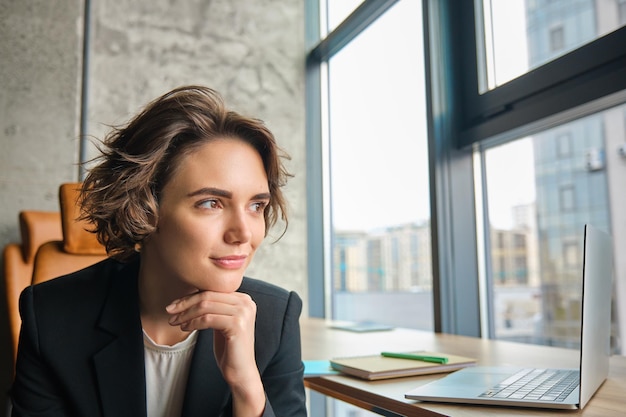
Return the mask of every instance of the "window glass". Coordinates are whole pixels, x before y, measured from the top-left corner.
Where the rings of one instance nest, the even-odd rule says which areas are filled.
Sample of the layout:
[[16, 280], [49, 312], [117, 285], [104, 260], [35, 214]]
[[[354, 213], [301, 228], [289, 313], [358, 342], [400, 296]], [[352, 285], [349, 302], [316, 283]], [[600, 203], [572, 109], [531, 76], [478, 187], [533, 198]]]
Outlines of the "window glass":
[[330, 176], [332, 223], [332, 313], [334, 319], [357, 321], [375, 321], [397, 326], [431, 329], [433, 325], [432, 314], [429, 183], [423, 55], [420, 0], [405, 0], [397, 3], [329, 61], [329, 96]]
[[332, 31], [356, 9], [364, 0], [327, 0], [326, 3], [327, 12], [328, 32]]
[[475, 0], [482, 1], [483, 13], [484, 45], [485, 63], [487, 78], [487, 90], [497, 87], [529, 71], [613, 31], [626, 24], [624, 0]]
[[[618, 151], [626, 140], [626, 104], [484, 151], [491, 244], [490, 260], [494, 299], [493, 321], [496, 338], [525, 342], [572, 347], [578, 347], [580, 336], [579, 325], [583, 259], [583, 232], [585, 223], [590, 223], [616, 237], [622, 233], [616, 225], [623, 224], [626, 202], [621, 195], [612, 194], [626, 175], [626, 162]], [[617, 288], [626, 286], [626, 269], [616, 263], [615, 277]], [[614, 239], [615, 260], [626, 250], [621, 241]], [[617, 306], [619, 294], [613, 304]]]

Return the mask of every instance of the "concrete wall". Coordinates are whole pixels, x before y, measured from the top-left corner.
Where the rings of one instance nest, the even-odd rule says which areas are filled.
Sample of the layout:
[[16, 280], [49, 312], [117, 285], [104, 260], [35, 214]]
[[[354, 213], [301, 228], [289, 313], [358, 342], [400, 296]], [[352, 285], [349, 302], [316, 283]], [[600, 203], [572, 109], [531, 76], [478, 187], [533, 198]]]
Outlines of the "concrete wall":
[[[77, 162], [80, 84], [82, 5], [81, 0], [1, 0], [0, 5], [0, 234], [0, 247], [19, 240], [18, 212], [25, 209], [58, 210], [57, 188], [60, 183], [78, 179]], [[6, 393], [12, 377], [11, 349], [3, 285], [0, 294], [0, 413], [6, 401]]]
[[[298, 292], [306, 303], [306, 241], [304, 94], [304, 2], [297, 0], [98, 0], [91, 3], [87, 111], [88, 119], [86, 134], [100, 140], [111, 125], [124, 123], [150, 100], [176, 86], [193, 83], [207, 85], [221, 92], [230, 107], [242, 113], [263, 119], [292, 158], [287, 167], [295, 175], [285, 190], [291, 207], [288, 233], [276, 244], [270, 236], [259, 251], [248, 274]], [[17, 216], [20, 210], [32, 209], [57, 210], [57, 190], [60, 183], [78, 179], [81, 80], [84, 0], [1, 0], [0, 10], [0, 144], [0, 246], [19, 239]], [[0, 331], [0, 395], [4, 395], [10, 380], [10, 360], [5, 308], [2, 304]], [[95, 148], [89, 145], [87, 155], [95, 156]]]

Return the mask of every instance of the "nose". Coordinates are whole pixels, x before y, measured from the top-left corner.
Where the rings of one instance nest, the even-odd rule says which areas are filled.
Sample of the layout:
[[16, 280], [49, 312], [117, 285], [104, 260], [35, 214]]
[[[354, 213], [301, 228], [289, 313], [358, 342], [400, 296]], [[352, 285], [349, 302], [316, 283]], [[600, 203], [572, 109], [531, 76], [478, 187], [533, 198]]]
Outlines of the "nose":
[[224, 237], [225, 242], [231, 244], [238, 244], [247, 243], [252, 238], [252, 232], [244, 211], [237, 210], [237, 211], [232, 212], [228, 219]]

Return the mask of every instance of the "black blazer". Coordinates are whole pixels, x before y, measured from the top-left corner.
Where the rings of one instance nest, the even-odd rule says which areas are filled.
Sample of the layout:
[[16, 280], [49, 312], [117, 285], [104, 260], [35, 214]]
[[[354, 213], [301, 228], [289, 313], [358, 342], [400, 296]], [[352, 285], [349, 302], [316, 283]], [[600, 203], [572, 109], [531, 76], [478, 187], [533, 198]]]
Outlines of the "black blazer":
[[[137, 280], [139, 261], [124, 264], [108, 259], [84, 270], [25, 289], [20, 300], [22, 323], [15, 378], [11, 391], [14, 416], [34, 416], [137, 417], [146, 416], [146, 399], [143, 338], [139, 310]], [[298, 295], [262, 281], [245, 278], [239, 291], [249, 294], [257, 304], [255, 339], [256, 359], [267, 397], [265, 416], [306, 416], [299, 324], [302, 303]], [[228, 416], [232, 414], [230, 391], [219, 370], [212, 351], [213, 341], [212, 329], [199, 332], [190, 370], [182, 413], [184, 417]]]

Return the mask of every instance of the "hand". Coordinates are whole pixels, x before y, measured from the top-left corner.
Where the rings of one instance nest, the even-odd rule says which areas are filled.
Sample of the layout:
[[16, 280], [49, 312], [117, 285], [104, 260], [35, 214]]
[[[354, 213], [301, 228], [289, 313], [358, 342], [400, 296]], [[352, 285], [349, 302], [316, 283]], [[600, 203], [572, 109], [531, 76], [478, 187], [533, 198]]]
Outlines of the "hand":
[[[244, 409], [251, 404], [253, 409], [262, 411], [265, 403], [265, 395], [258, 370], [256, 365], [254, 347], [254, 335], [256, 315], [256, 305], [247, 293], [223, 293], [207, 291], [201, 291], [176, 300], [166, 307], [167, 312], [172, 315], [169, 321], [170, 325], [179, 326], [186, 331], [209, 329], [214, 329], [214, 352], [217, 363], [226, 381], [229, 385], [233, 393], [233, 410]], [[248, 415], [257, 415], [257, 411]]]
[[249, 295], [242, 293], [222, 293], [206, 291], [201, 291], [174, 301], [166, 309], [172, 316], [168, 322], [172, 325], [178, 325], [183, 330], [188, 331], [208, 329], [214, 329], [214, 351], [217, 362], [227, 382], [239, 380], [239, 374], [249, 372], [248, 368], [253, 367], [256, 371], [256, 364], [254, 356], [254, 333], [256, 314], [256, 305]]

